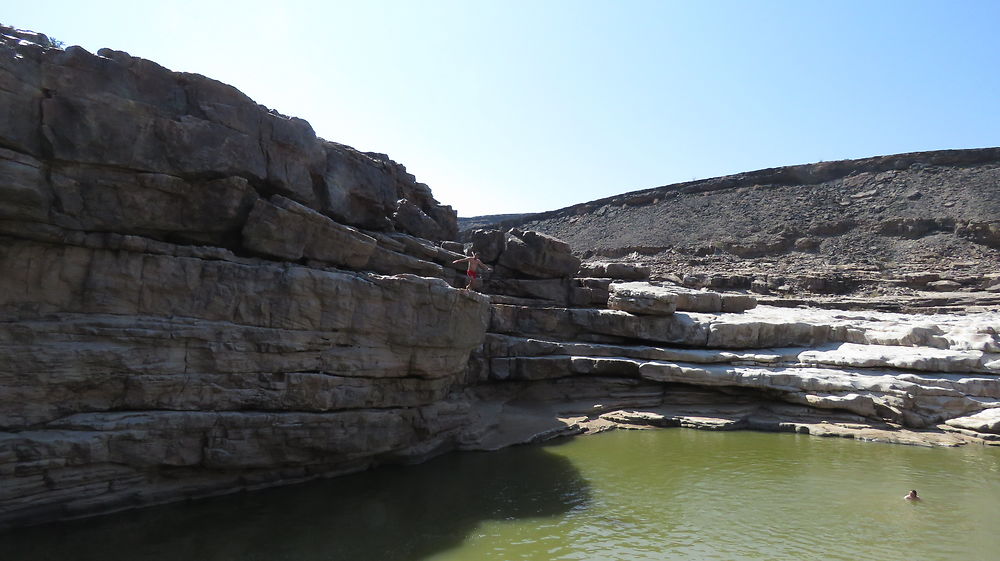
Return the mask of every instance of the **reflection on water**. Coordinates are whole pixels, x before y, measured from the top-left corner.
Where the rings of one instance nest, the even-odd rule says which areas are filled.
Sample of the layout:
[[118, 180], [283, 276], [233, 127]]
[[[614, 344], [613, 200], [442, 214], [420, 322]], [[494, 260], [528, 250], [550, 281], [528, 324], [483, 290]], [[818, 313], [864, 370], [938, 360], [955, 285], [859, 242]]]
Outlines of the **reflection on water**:
[[[994, 560], [1000, 544], [995, 525], [1000, 518], [1000, 448], [933, 449], [816, 438], [793, 434], [725, 433], [669, 429], [607, 433], [540, 447], [520, 447], [489, 454], [456, 454], [413, 467], [381, 469], [345, 478], [184, 505], [166, 507], [0, 535], [0, 559], [136, 561], [185, 559], [238, 561], [385, 560], [419, 561], [542, 560], [886, 560]], [[926, 499], [915, 505], [901, 498], [912, 487]]]
[[63, 561], [176, 561], [255, 561], [420, 560], [434, 552], [456, 546], [483, 521], [558, 517], [587, 503], [589, 490], [570, 461], [538, 447], [518, 447], [498, 454], [470, 453], [448, 455], [417, 466], [383, 468], [352, 476], [186, 504], [178, 504], [113, 515], [96, 519], [25, 529], [0, 536], [0, 560]]

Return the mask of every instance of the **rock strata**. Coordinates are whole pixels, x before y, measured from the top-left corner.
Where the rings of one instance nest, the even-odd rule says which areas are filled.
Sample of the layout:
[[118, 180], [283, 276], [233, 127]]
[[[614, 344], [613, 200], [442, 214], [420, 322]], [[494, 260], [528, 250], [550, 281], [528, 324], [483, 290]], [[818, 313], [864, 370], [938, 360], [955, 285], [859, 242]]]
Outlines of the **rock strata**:
[[56, 49], [42, 36], [0, 28], [0, 271], [0, 527], [27, 524], [356, 471], [378, 463], [418, 460], [457, 447], [469, 414], [470, 402], [454, 398], [452, 388], [463, 381], [470, 353], [483, 342], [489, 314], [488, 298], [450, 287], [456, 271], [445, 267], [457, 256], [434, 243], [456, 235], [455, 212], [433, 200], [430, 190], [389, 158], [318, 139], [307, 122], [266, 110], [232, 87], [201, 76], [179, 73], [115, 50]]
[[498, 265], [517, 273], [537, 278], [558, 278], [574, 275], [579, 269], [580, 261], [572, 253], [570, 246], [565, 242], [538, 232], [528, 231], [512, 230], [506, 233], [504, 248], [497, 260]]
[[[555, 430], [546, 420], [556, 411], [566, 433], [601, 430], [618, 426], [687, 426], [717, 430], [745, 428], [788, 431], [926, 445], [957, 445], [970, 442], [1000, 443], [995, 421], [1000, 405], [1000, 316], [996, 312], [944, 317], [759, 307], [738, 314], [678, 312], [665, 316], [633, 315], [624, 312], [519, 308], [494, 304], [493, 320], [482, 354], [472, 360], [481, 379], [495, 380], [494, 395], [502, 395], [498, 388], [508, 388], [511, 403], [522, 403], [526, 395], [560, 404], [541, 414], [539, 434]], [[503, 423], [502, 413], [490, 421]]]
[[[383, 154], [361, 153], [348, 147], [319, 139], [306, 121], [266, 110], [232, 87], [201, 76], [170, 71], [152, 62], [106, 49], [95, 55], [81, 48], [53, 49], [15, 37], [6, 27], [0, 51], [0, 68], [8, 78], [3, 89], [6, 110], [0, 131], [4, 168], [14, 171], [17, 181], [4, 186], [23, 207], [17, 214], [22, 218], [48, 216], [60, 226], [77, 229], [141, 229], [159, 237], [196, 226], [190, 214], [227, 210], [223, 215], [204, 215], [206, 230], [228, 232], [243, 222], [255, 195], [279, 194], [321, 212], [346, 225], [378, 230], [397, 229], [437, 240], [455, 237], [458, 221], [451, 209], [437, 204], [428, 188]], [[243, 193], [239, 198], [225, 191], [234, 189]]]
[[607, 304], [609, 309], [622, 311], [640, 315], [672, 315], [678, 308], [679, 295], [675, 292], [646, 283], [611, 283], [610, 288], [610, 296]]
[[640, 264], [624, 262], [590, 262], [588, 263], [582, 263], [579, 272], [580, 276], [589, 277], [608, 278], [629, 281], [637, 281], [649, 279], [650, 273], [650, 268]]
[[[660, 275], [626, 261], [584, 265], [566, 241], [529, 229], [477, 230], [456, 242], [454, 213], [388, 157], [317, 139], [308, 123], [261, 108], [230, 86], [110, 50], [56, 49], [44, 36], [0, 27], [0, 154], [0, 406], [0, 529], [343, 474], [383, 463], [414, 462], [456, 449], [482, 450], [617, 427], [685, 426], [714, 430], [753, 428], [927, 445], [1000, 444], [1000, 311], [933, 316], [795, 306], [773, 296], [791, 282], [837, 283], [832, 278], [688, 273]], [[950, 289], [998, 286], [996, 278], [914, 271], [899, 282]], [[477, 291], [464, 290], [464, 265], [453, 263], [468, 248], [490, 265]], [[631, 197], [621, 204], [635, 209], [657, 204], [657, 196]], [[955, 220], [971, 236], [988, 240], [990, 229]], [[848, 179], [868, 190], [893, 176]], [[949, 292], [938, 292], [936, 303], [963, 302]], [[898, 233], [924, 223], [901, 222]]]

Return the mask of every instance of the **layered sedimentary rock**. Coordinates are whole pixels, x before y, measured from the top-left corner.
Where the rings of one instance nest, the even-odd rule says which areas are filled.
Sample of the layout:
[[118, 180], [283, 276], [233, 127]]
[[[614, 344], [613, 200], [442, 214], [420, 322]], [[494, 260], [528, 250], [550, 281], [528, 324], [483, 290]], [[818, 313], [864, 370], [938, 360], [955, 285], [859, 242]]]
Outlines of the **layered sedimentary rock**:
[[307, 122], [266, 110], [232, 87], [201, 76], [174, 72], [119, 51], [52, 48], [44, 36], [4, 28], [0, 52], [0, 390], [0, 526], [36, 522], [353, 471], [386, 461], [415, 461], [455, 447], [471, 405], [449, 396], [463, 378], [470, 352], [481, 344], [488, 320], [488, 299], [448, 285], [456, 272], [444, 266], [458, 256], [427, 241], [455, 237], [455, 215], [399, 165], [384, 157], [318, 139]]
[[483, 291], [494, 295], [493, 301], [510, 303], [524, 297], [530, 305], [582, 306], [603, 305], [607, 302], [609, 294], [608, 289], [612, 279], [590, 278], [580, 269], [581, 261], [574, 255], [570, 246], [563, 241], [538, 232], [512, 229], [506, 231], [486, 229], [479, 229], [466, 234], [470, 251], [477, 254], [480, 259], [491, 266], [481, 286]]
[[[713, 312], [631, 313], [617, 310], [542, 308], [496, 304], [484, 350], [474, 355], [474, 370], [481, 379], [496, 382], [482, 394], [506, 404], [480, 419], [483, 433], [502, 432], [507, 423], [536, 430], [535, 438], [625, 426], [684, 426], [713, 429], [750, 428], [793, 431], [927, 445], [953, 445], [975, 442], [1000, 444], [997, 418], [1000, 402], [1000, 311], [957, 316], [916, 315], [760, 306], [740, 313]], [[549, 404], [539, 415], [524, 409], [529, 400]], [[505, 441], [495, 434], [487, 441], [498, 447]]]
[[[957, 445], [971, 442], [1000, 443], [996, 417], [1000, 403], [1000, 311], [947, 315], [909, 314], [759, 306], [753, 294], [687, 289], [681, 281], [635, 281], [635, 267], [628, 263], [582, 264], [579, 274], [611, 277], [564, 279], [567, 285], [601, 280], [604, 297], [584, 304], [549, 294], [540, 296], [521, 291], [518, 298], [492, 296], [492, 316], [485, 345], [473, 355], [469, 378], [481, 383], [470, 391], [478, 398], [474, 447], [498, 447], [519, 441], [618, 427], [682, 426], [720, 430], [747, 428], [794, 431], [924, 445]], [[502, 233], [481, 230], [471, 233], [472, 246], [499, 260], [483, 240], [500, 239]], [[487, 281], [486, 289], [511, 286]]]
[[[10, 180], [3, 187], [12, 208], [4, 218], [46, 221], [68, 229], [140, 232], [200, 241], [227, 241], [226, 235], [237, 232], [256, 198], [279, 194], [320, 211], [343, 224], [378, 230], [394, 229], [433, 239], [454, 238], [457, 226], [454, 211], [435, 202], [428, 188], [385, 155], [361, 152], [317, 138], [308, 122], [266, 110], [234, 88], [199, 75], [172, 72], [152, 62], [103, 48], [96, 56], [79, 47], [53, 49], [13, 36], [7, 27], [1, 57], [3, 112], [0, 116], [0, 146], [8, 150], [1, 160]], [[183, 218], [184, 228], [179, 228], [177, 218]]]
[[[281, 116], [256, 105], [232, 87], [110, 50], [54, 49], [43, 36], [4, 28], [0, 52], [0, 472], [0, 528], [336, 475], [388, 462], [413, 462], [454, 449], [484, 449], [610, 427], [687, 426], [715, 429], [754, 428], [852, 436], [924, 444], [990, 443], [1000, 440], [1000, 318], [996, 311], [958, 316], [923, 316], [760, 306], [753, 295], [682, 278], [648, 280], [651, 270], [631, 263], [582, 264], [568, 243], [538, 232], [518, 229], [473, 231], [464, 246], [454, 241], [455, 214], [389, 158], [317, 139], [306, 121]], [[465, 251], [476, 251], [489, 266], [475, 291], [462, 290]]]

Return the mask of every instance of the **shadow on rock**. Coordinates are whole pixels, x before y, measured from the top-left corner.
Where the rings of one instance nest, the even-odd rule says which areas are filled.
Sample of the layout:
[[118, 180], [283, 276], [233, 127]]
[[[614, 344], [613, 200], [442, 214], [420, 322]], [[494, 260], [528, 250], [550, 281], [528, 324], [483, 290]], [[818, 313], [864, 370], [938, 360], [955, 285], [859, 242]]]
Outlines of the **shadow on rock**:
[[341, 478], [190, 503], [151, 508], [94, 519], [25, 529], [0, 537], [0, 559], [50, 560], [153, 561], [184, 559], [211, 561], [279, 561], [387, 560], [414, 561], [457, 546], [483, 521], [554, 517], [588, 504], [590, 488], [570, 461], [536, 446], [522, 446], [491, 453], [456, 453], [416, 466], [384, 468]]

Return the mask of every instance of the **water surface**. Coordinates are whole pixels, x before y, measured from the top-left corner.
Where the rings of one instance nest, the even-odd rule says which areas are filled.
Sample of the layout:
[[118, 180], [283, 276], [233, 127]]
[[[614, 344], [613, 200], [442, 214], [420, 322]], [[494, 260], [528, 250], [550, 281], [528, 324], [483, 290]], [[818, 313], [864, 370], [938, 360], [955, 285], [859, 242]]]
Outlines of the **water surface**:
[[[399, 560], [403, 561], [556, 560], [887, 560], [995, 560], [1000, 549], [1000, 448], [935, 449], [783, 434], [668, 429], [651, 431], [619, 431], [542, 446], [518, 447], [494, 453], [453, 454], [418, 466], [386, 468], [338, 479], [0, 534], [0, 560], [154, 561], [192, 559], [208, 561], [278, 561]], [[915, 504], [901, 499], [910, 488], [916, 488], [925, 499]]]

